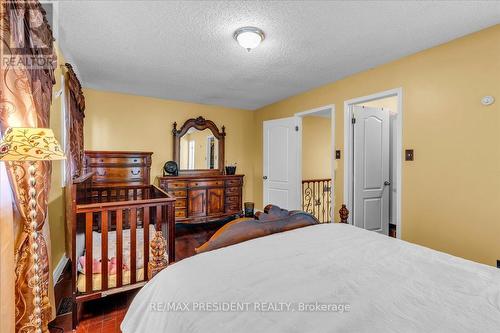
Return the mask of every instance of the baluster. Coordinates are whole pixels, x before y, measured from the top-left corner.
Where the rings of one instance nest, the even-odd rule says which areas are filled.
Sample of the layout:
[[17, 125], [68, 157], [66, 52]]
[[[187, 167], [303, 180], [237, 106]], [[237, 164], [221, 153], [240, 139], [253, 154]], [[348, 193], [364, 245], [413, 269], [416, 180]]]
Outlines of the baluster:
[[123, 255], [123, 210], [119, 208], [116, 212], [116, 254], [117, 264], [116, 271], [117, 269], [116, 280], [116, 287], [122, 287]]
[[317, 207], [316, 203], [317, 197], [317, 185], [315, 181], [313, 181], [313, 215], [317, 217]]
[[105, 210], [101, 212], [101, 271], [101, 290], [108, 290], [108, 217], [109, 211]]
[[87, 293], [92, 292], [93, 288], [93, 241], [92, 237], [93, 227], [93, 212], [86, 212], [86, 229], [85, 233], [86, 249], [86, 255], [85, 253], [86, 259], [85, 267], [86, 289], [85, 287]]
[[327, 220], [327, 216], [325, 215], [326, 209], [325, 211], [326, 205], [326, 201], [325, 199], [326, 197], [327, 181], [323, 181], [322, 196], [322, 203], [321, 208], [322, 206], [322, 211], [323, 221], [321, 222], [325, 223]]
[[305, 206], [306, 202], [305, 201], [305, 184], [306, 183], [302, 182], [302, 207], [303, 211], [306, 211]]
[[330, 202], [331, 194], [331, 183], [330, 179], [327, 183], [327, 189], [326, 202], [327, 212], [326, 216], [328, 224], [330, 222], [331, 222], [330, 216], [331, 214]]
[[137, 215], [137, 208], [131, 208], [130, 211], [130, 237], [131, 241], [130, 250], [130, 283], [133, 284], [136, 282], [136, 259], [137, 261], [136, 254], [136, 237]]

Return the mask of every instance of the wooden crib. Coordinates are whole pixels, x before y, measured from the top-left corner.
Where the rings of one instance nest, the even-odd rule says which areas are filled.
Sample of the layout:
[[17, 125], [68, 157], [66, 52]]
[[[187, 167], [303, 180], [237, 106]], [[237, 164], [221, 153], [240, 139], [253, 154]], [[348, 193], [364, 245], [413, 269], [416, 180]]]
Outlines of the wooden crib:
[[[173, 263], [175, 259], [175, 214], [174, 207], [175, 199], [153, 185], [109, 186], [93, 186], [94, 171], [74, 180], [70, 189], [72, 220], [72, 280], [74, 304], [73, 313], [73, 325], [75, 329], [78, 321], [78, 303], [141, 287], [159, 271], [167, 266], [167, 257], [164, 253], [168, 251], [168, 262]], [[111, 239], [116, 245], [116, 255], [113, 259], [115, 270], [113, 276], [108, 269], [109, 262], [108, 249]], [[138, 240], [142, 241], [142, 270], [138, 268], [137, 258]], [[129, 257], [124, 258], [124, 248], [128, 248], [124, 241], [124, 234], [130, 239], [129, 250]], [[100, 237], [100, 253], [93, 253], [94, 239]], [[80, 263], [81, 253], [77, 253], [83, 242], [85, 253], [82, 266]], [[93, 271], [96, 265], [94, 258], [101, 256], [97, 263], [100, 273]], [[124, 270], [125, 259], [129, 262], [128, 270]], [[154, 226], [154, 235], [149, 231]], [[142, 238], [138, 239], [137, 234], [142, 234]]]

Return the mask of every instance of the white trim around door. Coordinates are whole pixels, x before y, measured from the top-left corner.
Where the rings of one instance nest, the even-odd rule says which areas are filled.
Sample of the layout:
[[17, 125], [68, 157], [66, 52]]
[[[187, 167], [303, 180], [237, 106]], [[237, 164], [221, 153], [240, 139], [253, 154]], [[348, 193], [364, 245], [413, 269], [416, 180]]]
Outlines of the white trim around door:
[[[331, 104], [320, 107], [301, 112], [295, 114], [296, 117], [300, 117], [302, 118], [306, 116], [316, 115], [330, 109], [331, 125], [331, 182], [332, 186], [331, 195], [331, 212], [332, 222], [335, 221], [335, 160], [336, 162], [335, 155], [335, 128], [336, 122], [335, 111], [335, 104]], [[299, 168], [301, 176], [302, 174], [302, 129], [300, 132], [300, 147], [301, 145], [299, 160]]]
[[[396, 191], [396, 199], [394, 203], [396, 206], [396, 213], [394, 217], [397, 227], [397, 238], [401, 238], [402, 232], [402, 216], [401, 212], [402, 200], [402, 145], [403, 98], [403, 88], [397, 88], [369, 95], [351, 99], [344, 102], [344, 201], [348, 209], [352, 212], [353, 204], [353, 160], [352, 147], [353, 143], [352, 122], [352, 106], [360, 103], [373, 101], [384, 98], [396, 96], [398, 101], [398, 108], [397, 112], [395, 137], [396, 143], [396, 151], [394, 152], [395, 170], [394, 174], [397, 186]], [[352, 214], [349, 214], [349, 221], [352, 225]]]

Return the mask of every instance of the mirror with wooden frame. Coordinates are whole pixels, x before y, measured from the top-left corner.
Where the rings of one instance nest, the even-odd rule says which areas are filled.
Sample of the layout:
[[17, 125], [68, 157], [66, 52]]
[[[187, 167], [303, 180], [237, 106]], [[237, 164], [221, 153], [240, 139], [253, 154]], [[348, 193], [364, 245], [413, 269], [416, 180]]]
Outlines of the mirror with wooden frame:
[[173, 135], [174, 139], [173, 154], [173, 160], [178, 164], [179, 174], [223, 174], [224, 166], [225, 134], [225, 129], [224, 125], [221, 132], [215, 124], [215, 123], [200, 116], [195, 119], [193, 118], [186, 121], [178, 131], [177, 128], [177, 123], [173, 123]]

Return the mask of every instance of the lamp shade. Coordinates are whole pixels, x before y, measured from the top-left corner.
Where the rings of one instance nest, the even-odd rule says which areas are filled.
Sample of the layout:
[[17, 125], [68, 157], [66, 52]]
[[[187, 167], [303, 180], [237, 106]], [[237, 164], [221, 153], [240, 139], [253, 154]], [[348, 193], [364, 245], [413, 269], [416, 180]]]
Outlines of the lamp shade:
[[66, 159], [63, 152], [51, 129], [47, 128], [8, 128], [0, 142], [0, 160], [11, 161], [42, 161], [59, 160]]

